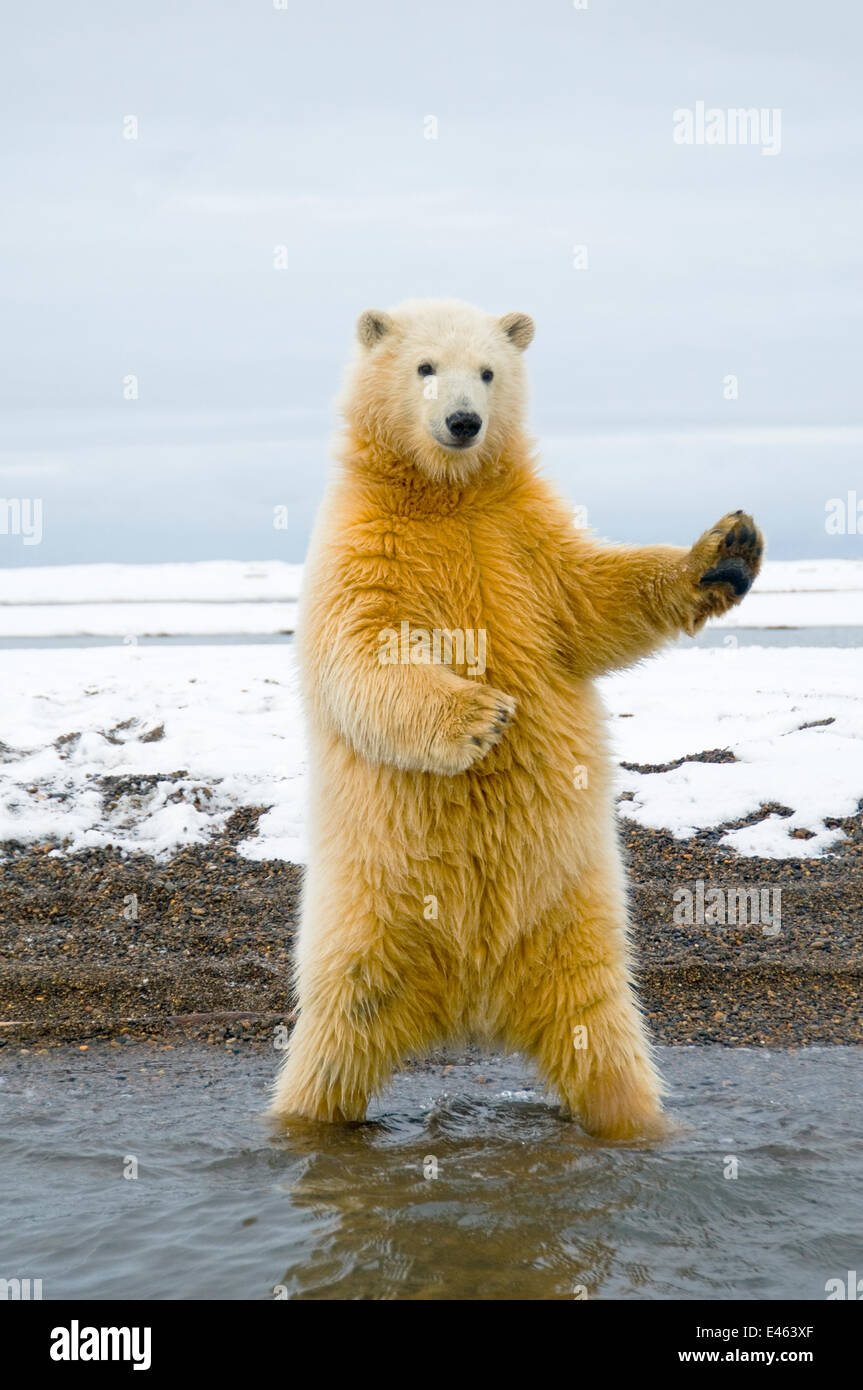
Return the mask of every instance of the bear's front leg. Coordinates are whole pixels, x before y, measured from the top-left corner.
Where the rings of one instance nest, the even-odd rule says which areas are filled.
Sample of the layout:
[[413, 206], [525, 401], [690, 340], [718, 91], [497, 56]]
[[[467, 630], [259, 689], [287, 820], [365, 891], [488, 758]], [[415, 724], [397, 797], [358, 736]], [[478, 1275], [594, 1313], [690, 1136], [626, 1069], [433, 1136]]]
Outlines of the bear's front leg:
[[570, 633], [568, 662], [577, 674], [590, 677], [634, 663], [685, 632], [693, 636], [711, 616], [720, 615], [742, 600], [759, 572], [764, 546], [762, 535], [750, 516], [738, 510], [725, 516], [689, 549], [675, 546], [634, 547], [607, 545], [570, 538], [561, 555], [561, 574], [566, 587]]
[[379, 637], [366, 626], [356, 632], [343, 626], [327, 656], [326, 676], [319, 684], [333, 730], [358, 753], [371, 763], [446, 776], [461, 774], [489, 752], [503, 736], [515, 716], [516, 702], [509, 694], [460, 675], [443, 662], [381, 663], [378, 659]]

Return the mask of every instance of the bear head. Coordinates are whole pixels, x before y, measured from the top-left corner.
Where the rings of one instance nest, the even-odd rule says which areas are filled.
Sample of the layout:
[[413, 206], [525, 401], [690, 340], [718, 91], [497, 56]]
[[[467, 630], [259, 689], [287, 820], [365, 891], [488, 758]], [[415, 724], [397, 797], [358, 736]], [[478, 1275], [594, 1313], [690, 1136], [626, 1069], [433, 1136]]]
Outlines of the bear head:
[[359, 441], [375, 445], [412, 464], [432, 480], [467, 481], [489, 459], [498, 458], [523, 435], [527, 383], [521, 355], [534, 336], [534, 323], [527, 314], [516, 312], [495, 316], [458, 301], [414, 300], [387, 311], [365, 310], [357, 323], [358, 349], [340, 405]]

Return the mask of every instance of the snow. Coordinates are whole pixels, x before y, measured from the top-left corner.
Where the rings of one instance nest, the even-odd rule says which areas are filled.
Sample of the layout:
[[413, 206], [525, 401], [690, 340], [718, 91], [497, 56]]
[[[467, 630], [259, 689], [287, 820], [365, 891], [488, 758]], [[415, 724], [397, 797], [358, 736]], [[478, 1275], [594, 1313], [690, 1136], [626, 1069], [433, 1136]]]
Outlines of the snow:
[[[261, 636], [293, 631], [303, 566], [279, 561], [261, 562], [222, 561], [147, 565], [110, 564], [0, 569], [0, 637], [212, 635], [240, 634]], [[745, 603], [718, 623], [725, 628], [863, 626], [863, 560], [819, 560], [815, 561], [769, 561]]]
[[[717, 763], [690, 761], [664, 773], [619, 772], [619, 790], [632, 793], [633, 800], [621, 802], [620, 813], [647, 827], [667, 830], [680, 838], [757, 813], [763, 805], [775, 803], [793, 811], [791, 817], [770, 816], [754, 825], [726, 832], [721, 841], [742, 854], [776, 858], [815, 857], [839, 843], [843, 832], [825, 827], [824, 820], [852, 816], [863, 798], [863, 651], [859, 648], [750, 648], [673, 651], [634, 670], [609, 676], [603, 683], [618, 760], [642, 766], [664, 764], [716, 748], [729, 749], [738, 761]], [[794, 839], [791, 830], [812, 831], [812, 839]]]
[[[265, 838], [248, 842], [249, 855], [303, 861], [305, 758], [291, 655], [285, 646], [142, 647], [4, 652], [7, 677], [0, 692], [0, 785], [0, 840], [62, 840], [69, 849], [108, 845], [164, 856], [184, 845], [207, 843], [239, 806], [273, 806], [262, 822]], [[109, 806], [104, 795], [113, 788], [104, 778], [148, 778]]]
[[[239, 851], [251, 859], [305, 860], [306, 761], [292, 653], [289, 645], [143, 646], [5, 651], [0, 708], [0, 840], [62, 843], [67, 850], [106, 845], [165, 857], [183, 845], [207, 843], [239, 806], [269, 807]], [[836, 847], [842, 835], [824, 821], [853, 815], [863, 794], [863, 654], [859, 648], [744, 648], [677, 649], [601, 682], [617, 759], [642, 766], [662, 764], [717, 748], [730, 748], [738, 761], [712, 764], [690, 761], [663, 773], [619, 771], [619, 790], [633, 794], [620, 811], [644, 826], [667, 830], [681, 838], [755, 814], [768, 802], [792, 809], [791, 817], [768, 816], [754, 825], [724, 833], [723, 842], [746, 856], [814, 858]], [[794, 828], [813, 832], [809, 840], [789, 837]], [[105, 780], [145, 778], [137, 784]]]
[[215, 561], [211, 562], [144, 564], [100, 564], [0, 569], [0, 604], [77, 604], [123, 602], [191, 601], [214, 602], [296, 600], [303, 566], [279, 561], [259, 562]]
[[140, 565], [105, 564], [7, 569], [0, 571], [0, 637], [99, 636], [136, 637], [188, 635], [207, 636], [235, 634], [266, 635], [294, 631], [302, 566], [278, 561], [262, 562], [221, 561]]
[[820, 591], [789, 591], [763, 592], [754, 587], [741, 606], [715, 621], [716, 626], [729, 629], [801, 628], [820, 627], [863, 627], [863, 585], [860, 590]]
[[152, 602], [89, 603], [85, 604], [40, 604], [0, 607], [0, 638], [41, 637], [113, 637], [129, 641], [134, 638], [169, 636], [226, 636], [236, 634], [259, 636], [294, 632], [296, 625], [297, 603], [262, 601], [258, 602]]
[[752, 592], [790, 592], [852, 590], [863, 591], [863, 560], [820, 560], [766, 561]]

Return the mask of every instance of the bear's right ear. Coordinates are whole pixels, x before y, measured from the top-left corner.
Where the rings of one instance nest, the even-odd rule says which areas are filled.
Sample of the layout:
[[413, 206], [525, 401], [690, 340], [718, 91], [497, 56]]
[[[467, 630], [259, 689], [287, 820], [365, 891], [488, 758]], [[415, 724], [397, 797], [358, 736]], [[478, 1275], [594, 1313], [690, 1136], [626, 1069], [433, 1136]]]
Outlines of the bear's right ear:
[[373, 348], [393, 327], [393, 318], [384, 311], [374, 310], [366, 310], [360, 316], [357, 323], [357, 336], [360, 343], [367, 348]]

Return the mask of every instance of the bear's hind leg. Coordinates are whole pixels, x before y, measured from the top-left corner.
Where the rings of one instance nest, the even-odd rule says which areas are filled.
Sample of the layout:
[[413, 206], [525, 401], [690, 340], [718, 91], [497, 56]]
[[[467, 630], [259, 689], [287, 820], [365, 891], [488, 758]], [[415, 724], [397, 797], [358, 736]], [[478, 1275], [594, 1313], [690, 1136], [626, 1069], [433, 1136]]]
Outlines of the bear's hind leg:
[[370, 1097], [382, 1088], [405, 1057], [426, 1050], [448, 1030], [444, 1002], [447, 994], [443, 963], [417, 947], [409, 964], [400, 951], [386, 957], [380, 941], [361, 955], [337, 952], [326, 958], [306, 963], [299, 973], [299, 1016], [274, 1088], [269, 1115], [282, 1123], [296, 1117], [339, 1123], [363, 1120]]
[[359, 1021], [342, 1012], [338, 992], [334, 990], [331, 998], [323, 996], [312, 1006], [303, 1006], [289, 1042], [287, 1054], [275, 1082], [269, 1115], [282, 1123], [294, 1118], [334, 1122], [360, 1121], [364, 1118], [369, 1099], [373, 1092], [385, 1084], [399, 1058]]
[[580, 1118], [588, 1132], [609, 1140], [659, 1137], [669, 1129], [661, 1107], [662, 1085], [651, 1058], [649, 1044], [634, 995], [629, 970], [623, 896], [616, 889], [615, 864], [607, 878], [597, 875], [574, 886], [514, 948], [497, 979], [493, 1007], [503, 1039], [535, 1060], [544, 1080], [557, 1091], [567, 1109]]

